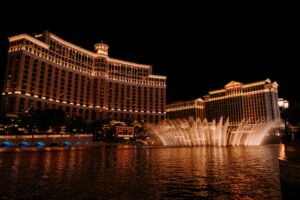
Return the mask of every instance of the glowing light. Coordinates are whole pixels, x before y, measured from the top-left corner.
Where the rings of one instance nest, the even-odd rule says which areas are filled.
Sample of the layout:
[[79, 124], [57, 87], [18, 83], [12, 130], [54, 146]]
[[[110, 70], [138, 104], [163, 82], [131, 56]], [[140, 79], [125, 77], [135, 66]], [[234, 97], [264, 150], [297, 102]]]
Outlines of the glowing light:
[[[51, 46], [42, 41], [43, 34], [32, 36], [25, 34], [9, 37], [9, 41], [11, 45], [10, 51], [18, 51], [23, 49], [31, 53], [32, 56], [37, 56], [48, 61], [58, 68], [70, 68], [70, 70], [75, 70], [79, 73], [83, 73], [86, 78], [86, 73], [90, 79], [90, 75], [102, 76], [108, 79], [122, 82], [126, 82], [126, 84], [132, 83], [137, 86], [137, 85], [146, 84], [152, 87], [154, 86], [160, 90], [161, 87], [157, 87], [165, 84], [166, 76], [154, 75], [152, 74], [152, 66], [148, 65], [125, 61], [108, 57], [108, 45], [102, 44], [96, 44], [95, 46], [97, 53], [92, 52], [82, 48], [64, 40], [53, 34], [49, 33], [50, 40], [61, 44], [66, 54], [61, 56], [58, 52], [51, 56], [49, 51], [42, 51], [49, 48]], [[56, 98], [55, 91], [51, 98], [41, 95], [45, 92], [43, 87], [43, 93], [32, 94], [32, 91], [25, 92], [17, 91], [5, 93], [3, 91], [2, 95], [15, 93], [20, 95], [24, 99], [23, 95], [28, 96], [32, 99], [32, 97], [42, 100], [52, 105], [54, 104], [59, 105], [65, 104], [74, 106], [93, 108], [101, 108], [100, 106], [88, 105], [84, 105], [75, 102], [81, 102], [71, 98], [75, 101], [70, 103], [70, 99], [63, 100], [62, 98]], [[128, 77], [120, 77], [124, 74], [118, 74], [114, 76], [109, 76], [110, 68], [104, 71], [100, 70], [91, 62], [94, 58], [99, 59], [100, 57], [105, 59], [105, 63], [115, 65], [119, 67], [125, 67], [126, 71], [129, 68], [131, 72], [143, 69], [146, 73], [142, 75], [138, 74], [133, 75], [133, 73], [129, 73]], [[146, 110], [138, 111], [133, 108], [129, 110], [117, 108], [111, 108], [112, 111], [124, 112], [146, 113]], [[72, 56], [73, 52], [77, 53], [84, 57], [88, 57], [88, 62], [76, 59]], [[22, 40], [30, 41], [30, 46], [16, 44], [13, 42]], [[74, 60], [80, 62], [79, 64], [72, 64]], [[65, 58], [72, 59], [65, 62]], [[107, 110], [109, 108], [103, 107], [103, 109]], [[96, 53], [104, 54], [103, 56]], [[74, 71], [70, 71], [70, 73], [74, 73]], [[63, 105], [64, 108], [67, 105]], [[147, 113], [151, 113], [149, 110]], [[90, 104], [86, 101], [84, 102]]]
[[249, 124], [244, 121], [237, 126], [233, 130], [229, 130], [230, 123], [228, 118], [224, 124], [222, 116], [218, 123], [214, 120], [212, 123], [208, 123], [207, 120], [195, 119], [191, 118], [187, 120], [166, 120], [158, 124], [148, 124], [148, 128], [150, 135], [148, 142], [155, 145], [178, 146], [201, 146], [205, 145], [212, 146], [257, 146], [261, 144], [264, 138], [274, 127], [278, 127], [279, 121], [272, 121], [266, 122], [258, 121], [254, 124]]
[[23, 39], [25, 39], [34, 43], [38, 45], [47, 49], [49, 48], [49, 45], [45, 43], [44, 43], [37, 39], [29, 35], [24, 33], [25, 34], [21, 34], [7, 38], [9, 39], [9, 42], [17, 41]]
[[283, 104], [283, 106], [286, 110], [289, 106], [289, 103], [286, 99]]
[[279, 107], [283, 107], [284, 103], [284, 99], [282, 98], [278, 98], [278, 105]]

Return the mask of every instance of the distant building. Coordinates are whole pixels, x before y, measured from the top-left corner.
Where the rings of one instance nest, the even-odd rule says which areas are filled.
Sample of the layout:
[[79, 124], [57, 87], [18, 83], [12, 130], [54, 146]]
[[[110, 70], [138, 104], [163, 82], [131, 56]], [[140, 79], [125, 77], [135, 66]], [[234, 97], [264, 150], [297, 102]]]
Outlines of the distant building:
[[36, 34], [32, 36], [24, 34], [9, 37], [9, 45], [7, 65], [1, 107], [2, 111], [6, 114], [20, 114], [31, 108], [38, 109], [57, 108], [63, 110], [70, 116], [79, 116], [91, 122], [97, 119], [105, 119], [109, 117], [119, 120], [125, 118], [137, 118], [149, 122], [158, 122], [166, 117], [166, 76], [152, 75], [152, 66], [130, 62], [112, 58], [108, 56], [108, 45], [101, 43], [94, 44], [95, 53], [68, 42], [49, 32], [46, 31], [42, 34]]
[[276, 82], [272, 82], [268, 79], [265, 80], [246, 84], [234, 81], [230, 82], [222, 89], [210, 91], [208, 95], [204, 96], [205, 107], [206, 111], [206, 116], [209, 122], [215, 119], [218, 120], [222, 117], [225, 119], [229, 118], [230, 124], [233, 125], [239, 124], [243, 120], [249, 123], [255, 123], [259, 121], [269, 121], [273, 120], [280, 119], [280, 113], [278, 105], [278, 91], [277, 89], [278, 85]]
[[167, 105], [167, 118], [170, 119], [188, 119], [189, 117], [193, 117], [194, 119], [199, 118], [203, 120], [205, 117], [204, 102], [201, 98], [197, 98], [199, 99], [188, 101], [180, 101], [172, 103]]

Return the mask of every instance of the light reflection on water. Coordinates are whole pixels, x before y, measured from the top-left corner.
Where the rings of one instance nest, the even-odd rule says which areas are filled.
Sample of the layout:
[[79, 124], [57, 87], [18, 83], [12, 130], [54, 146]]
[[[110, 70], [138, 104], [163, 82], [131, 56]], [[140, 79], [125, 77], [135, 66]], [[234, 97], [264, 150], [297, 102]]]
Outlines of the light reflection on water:
[[0, 153], [0, 169], [1, 179], [0, 183], [1, 193], [1, 199], [134, 199], [267, 199], [281, 199], [278, 164], [278, 145], [270, 146], [246, 147], [197, 147], [189, 148], [139, 147], [128, 145], [101, 145], [90, 148], [73, 150], [10, 152]]

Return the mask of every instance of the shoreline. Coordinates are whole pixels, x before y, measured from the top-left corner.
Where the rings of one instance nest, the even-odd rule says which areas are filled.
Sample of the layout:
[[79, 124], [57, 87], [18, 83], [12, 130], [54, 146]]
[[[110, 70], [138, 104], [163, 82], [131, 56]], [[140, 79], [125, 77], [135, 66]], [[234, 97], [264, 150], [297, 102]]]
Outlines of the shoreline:
[[78, 145], [86, 143], [91, 143], [92, 141], [92, 134], [66, 134], [64, 135], [18, 135], [4, 136], [0, 136], [0, 143], [1, 147], [0, 148], [16, 148], [20, 147], [24, 148], [39, 147], [54, 147], [67, 146], [71, 146]]

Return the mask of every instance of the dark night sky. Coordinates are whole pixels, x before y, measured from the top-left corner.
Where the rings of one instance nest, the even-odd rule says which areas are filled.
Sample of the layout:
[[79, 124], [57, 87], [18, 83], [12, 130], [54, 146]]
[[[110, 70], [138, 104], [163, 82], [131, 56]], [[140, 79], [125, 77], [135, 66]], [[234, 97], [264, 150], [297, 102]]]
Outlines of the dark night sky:
[[153, 65], [154, 74], [167, 75], [167, 102], [182, 100], [188, 100], [201, 97], [211, 90], [223, 88], [229, 81], [234, 80], [245, 83], [262, 80], [269, 78], [273, 81], [277, 81], [279, 85], [279, 96], [292, 100], [300, 100], [299, 79], [300, 79], [299, 66], [300, 62], [299, 57], [299, 12], [291, 6], [289, 10], [278, 5], [264, 5], [258, 8], [242, 5], [243, 9], [239, 10], [232, 6], [226, 5], [229, 9], [223, 9], [222, 5], [216, 6], [203, 3], [197, 6], [191, 1], [186, 1], [179, 4], [172, 4], [167, 8], [163, 6], [159, 8], [152, 5], [135, 8], [114, 1], [111, 5], [93, 4], [76, 4], [69, 8], [66, 4], [55, 4], [51, 1], [40, 1], [40, 3], [30, 5], [23, 3], [12, 9], [12, 5], [4, 7], [1, 4], [0, 20], [1, 24], [0, 39], [1, 88], [6, 59], [6, 54], [8, 47], [8, 36], [24, 33], [42, 32], [44, 30], [48, 30], [62, 38], [86, 49], [93, 50], [93, 44], [102, 41], [110, 46], [109, 53], [111, 57], [140, 63]]

